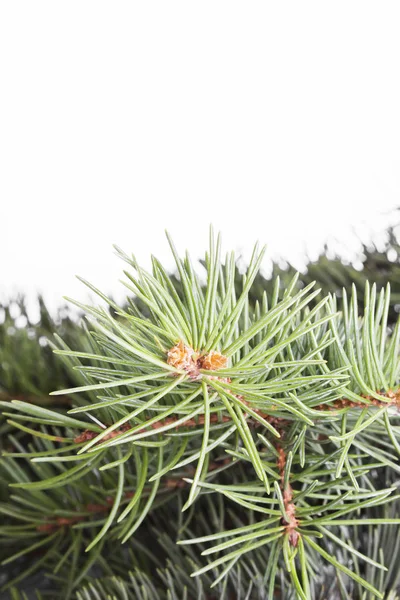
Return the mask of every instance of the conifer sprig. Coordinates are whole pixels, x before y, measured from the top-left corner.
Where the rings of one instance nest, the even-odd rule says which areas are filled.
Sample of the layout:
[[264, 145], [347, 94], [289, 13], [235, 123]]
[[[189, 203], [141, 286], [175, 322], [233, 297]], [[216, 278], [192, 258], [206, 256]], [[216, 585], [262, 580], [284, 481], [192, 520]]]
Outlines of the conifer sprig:
[[[382, 582], [370, 574], [386, 569], [379, 556], [369, 555], [339, 533], [361, 526], [400, 525], [400, 519], [369, 515], [398, 502], [397, 485], [370, 474], [378, 472], [398, 473], [400, 394], [398, 390], [400, 326], [388, 329], [390, 291], [366, 285], [362, 315], [355, 288], [350, 297], [321, 296], [312, 283], [298, 290], [296, 276], [283, 288], [277, 279], [271, 295], [264, 294], [255, 305], [249, 298], [265, 251], [256, 247], [238, 292], [234, 254], [221, 261], [221, 240], [211, 232], [209, 249], [204, 260], [208, 278], [203, 286], [187, 254], [182, 260], [169, 238], [179, 277], [170, 277], [157, 259], [153, 258], [151, 273], [140, 267], [135, 258], [116, 250], [134, 271], [126, 271], [126, 287], [135, 296], [123, 308], [88, 283], [110, 309], [79, 305], [89, 317], [81, 347], [71, 347], [58, 337], [54, 348], [73, 374], [74, 387], [55, 391], [53, 395], [71, 398], [73, 404], [68, 413], [17, 400], [1, 403], [4, 415], [15, 432], [1, 462], [2, 473], [10, 484], [10, 496], [0, 506], [7, 521], [0, 534], [6, 544], [16, 548], [4, 560], [6, 565], [40, 550], [42, 558], [7, 584], [12, 586], [39, 568], [65, 567], [68, 598], [77, 586], [73, 562], [86, 547], [88, 559], [86, 573], [99, 560], [105, 544], [130, 544], [156, 511], [167, 505], [180, 508], [179, 544], [203, 548], [206, 564], [193, 564], [193, 577], [212, 577], [215, 588], [238, 577], [249, 556], [267, 556], [263, 583], [268, 599], [272, 599], [282, 576], [295, 597], [304, 600], [314, 597], [313, 565], [326, 563], [338, 573], [339, 581], [351, 579], [373, 597], [382, 598]], [[230, 506], [230, 519], [214, 518], [215, 529], [196, 536], [196, 504]], [[349, 561], [364, 561], [369, 567], [352, 572]], [[142, 575], [133, 575], [128, 586], [135, 588]], [[151, 591], [151, 580], [144, 578], [141, 584]], [[96, 587], [79, 592], [89, 596]], [[249, 515], [245, 522], [236, 515]], [[155, 589], [148, 598], [157, 598]]]

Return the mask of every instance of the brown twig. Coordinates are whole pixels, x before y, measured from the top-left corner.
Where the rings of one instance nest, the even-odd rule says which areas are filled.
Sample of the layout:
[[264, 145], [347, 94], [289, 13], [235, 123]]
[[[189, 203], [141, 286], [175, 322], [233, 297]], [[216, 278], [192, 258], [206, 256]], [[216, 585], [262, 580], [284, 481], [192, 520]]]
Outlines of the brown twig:
[[289, 520], [282, 520], [285, 527], [286, 535], [288, 535], [290, 544], [295, 547], [297, 546], [300, 535], [297, 529], [299, 522], [296, 516], [296, 507], [293, 501], [293, 490], [288, 480], [285, 487], [285, 480], [286, 454], [283, 448], [277, 443], [278, 457], [277, 464], [280, 476], [280, 484], [282, 492], [285, 512]]
[[369, 402], [368, 403], [350, 400], [345, 398], [338, 399], [329, 405], [325, 404], [321, 404], [315, 407], [316, 410], [341, 410], [345, 408], [360, 408], [362, 409], [372, 405], [376, 407], [381, 408], [392, 406], [397, 406], [400, 410], [400, 390], [394, 391], [390, 390], [387, 392], [376, 392], [381, 396], [386, 397], [388, 401], [379, 400], [369, 395], [363, 395], [362, 397]]
[[[53, 532], [64, 527], [70, 527], [76, 524], [84, 521], [88, 519], [88, 515], [78, 515], [71, 517], [58, 517], [45, 523], [42, 523], [36, 527], [37, 531], [49, 533]], [[114, 503], [114, 498], [108, 496], [105, 500], [106, 504], [99, 504], [89, 503], [84, 506], [80, 512], [88, 512], [95, 516], [109, 512]], [[188, 486], [188, 483], [179, 477], [171, 477], [166, 479], [164, 484], [163, 489], [167, 491], [174, 491]], [[232, 461], [232, 457], [227, 457], [221, 460], [216, 460], [209, 464], [209, 472], [228, 464]], [[127, 500], [135, 496], [136, 491], [128, 491], [123, 494], [123, 498]], [[187, 467], [185, 476], [193, 475], [195, 470], [194, 467]], [[144, 487], [144, 491], [152, 489]]]

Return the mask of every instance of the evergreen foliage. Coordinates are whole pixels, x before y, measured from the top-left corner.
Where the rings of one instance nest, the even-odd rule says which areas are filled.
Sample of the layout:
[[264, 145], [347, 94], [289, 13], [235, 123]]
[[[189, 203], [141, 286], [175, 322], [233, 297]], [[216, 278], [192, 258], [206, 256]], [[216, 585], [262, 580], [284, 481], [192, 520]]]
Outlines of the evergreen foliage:
[[[351, 264], [344, 263], [340, 256], [335, 255], [330, 256], [331, 252], [327, 246], [317, 260], [307, 262], [305, 272], [300, 274], [297, 286], [303, 286], [313, 282], [320, 288], [322, 295], [333, 294], [340, 298], [344, 287], [349, 293], [354, 284], [358, 292], [359, 308], [362, 312], [365, 285], [367, 281], [375, 282], [379, 291], [390, 282], [391, 288], [391, 303], [389, 313], [390, 324], [396, 321], [400, 304], [400, 246], [397, 233], [398, 227], [391, 226], [386, 232], [383, 240], [379, 246], [374, 242], [360, 244], [360, 251], [357, 259], [358, 267], [356, 268]], [[260, 272], [256, 277], [251, 294], [252, 299], [258, 299], [265, 289], [270, 294], [275, 280], [279, 276], [283, 285], [287, 284], [296, 273], [296, 268], [290, 264], [283, 266], [279, 263], [273, 262], [271, 274], [266, 279]]]
[[[333, 261], [327, 270], [321, 257], [323, 293], [309, 279], [312, 268], [301, 279], [289, 269], [267, 281], [258, 274], [264, 251], [256, 247], [245, 275], [240, 280], [234, 254], [221, 258], [220, 238], [210, 234], [210, 246], [203, 263], [207, 271], [207, 285], [202, 286], [187, 254], [182, 260], [169, 240], [176, 262], [177, 276], [170, 276], [154, 257], [151, 274], [140, 267], [134, 257], [116, 249], [130, 269], [125, 271], [128, 300], [123, 308], [85, 281], [109, 308], [77, 305], [88, 316], [85, 327], [78, 326], [65, 313], [56, 324], [42, 305], [42, 321], [17, 329], [10, 308], [4, 306], [4, 321], [0, 329], [2, 436], [0, 526], [3, 590], [12, 598], [34, 597], [29, 590], [37, 587], [36, 597], [93, 600], [113, 598], [188, 599], [235, 598], [247, 599], [397, 598], [400, 570], [396, 557], [400, 542], [400, 496], [398, 492], [400, 440], [399, 414], [400, 328], [384, 270], [377, 271], [378, 285], [370, 285], [361, 271], [351, 289], [346, 268]], [[346, 286], [340, 294], [324, 293], [341, 282]], [[55, 353], [37, 340], [49, 337]], [[399, 267], [387, 261], [389, 274]], [[22, 300], [18, 311], [27, 318]]]

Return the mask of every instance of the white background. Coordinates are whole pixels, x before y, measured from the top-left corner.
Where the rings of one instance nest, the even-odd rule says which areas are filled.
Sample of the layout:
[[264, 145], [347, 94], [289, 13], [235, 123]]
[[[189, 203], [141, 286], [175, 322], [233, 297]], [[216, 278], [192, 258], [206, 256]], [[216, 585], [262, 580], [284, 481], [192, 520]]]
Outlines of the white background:
[[305, 249], [313, 258], [327, 240], [349, 257], [355, 254], [358, 234], [363, 239], [375, 236], [398, 215], [390, 212], [400, 204], [400, 4], [396, 2], [206, 2], [164, 2], [10, 1], [0, 3], [0, 291], [3, 297], [20, 290], [33, 299], [36, 291], [42, 291], [52, 307], [58, 306], [63, 294], [83, 299], [87, 293], [73, 275], [79, 274], [120, 298], [118, 282], [123, 266], [112, 253], [113, 242], [136, 254], [146, 265], [151, 252], [173, 267], [163, 232], [168, 227], [179, 248], [199, 257], [207, 243], [209, 222], [222, 230], [226, 249], [236, 248], [247, 256], [255, 239], [268, 243], [270, 257], [285, 256], [301, 266]]

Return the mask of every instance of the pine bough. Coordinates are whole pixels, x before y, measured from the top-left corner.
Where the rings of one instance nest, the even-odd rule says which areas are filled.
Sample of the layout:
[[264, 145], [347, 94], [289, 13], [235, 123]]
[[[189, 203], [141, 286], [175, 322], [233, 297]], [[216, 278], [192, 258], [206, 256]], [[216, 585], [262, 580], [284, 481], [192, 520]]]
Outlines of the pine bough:
[[[169, 238], [179, 277], [171, 278], [157, 259], [153, 258], [151, 274], [139, 266], [135, 257], [116, 250], [131, 269], [125, 272], [129, 298], [124, 308], [85, 282], [107, 304], [107, 308], [78, 305], [88, 316], [81, 348], [70, 348], [59, 338], [54, 348], [72, 371], [77, 387], [52, 393], [73, 398], [72, 410], [53, 410], [19, 400], [0, 404], [12, 430], [1, 463], [2, 478], [9, 486], [0, 505], [3, 566], [16, 565], [14, 576], [4, 585], [16, 598], [25, 596], [15, 587], [35, 573], [48, 572], [51, 589], [62, 590], [60, 597], [82, 600], [109, 598], [212, 598], [289, 598], [395, 598], [400, 572], [396, 557], [399, 549], [399, 512], [400, 394], [398, 390], [400, 326], [389, 327], [390, 290], [366, 286], [363, 315], [358, 314], [357, 292], [320, 298], [312, 283], [299, 290], [296, 277], [284, 288], [276, 278], [273, 292], [252, 303], [249, 296], [265, 251], [255, 247], [239, 294], [235, 285], [237, 270], [233, 252], [222, 260], [220, 239], [211, 232], [209, 249], [205, 256], [206, 284], [202, 284], [187, 255], [181, 260]], [[168, 565], [157, 562], [156, 542], [164, 547]]]

